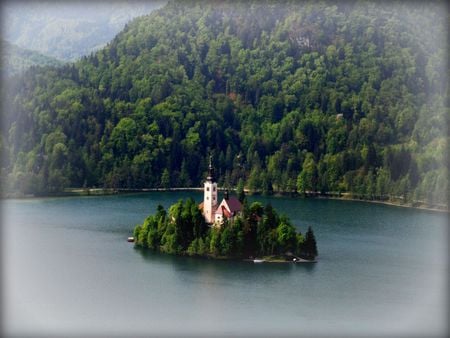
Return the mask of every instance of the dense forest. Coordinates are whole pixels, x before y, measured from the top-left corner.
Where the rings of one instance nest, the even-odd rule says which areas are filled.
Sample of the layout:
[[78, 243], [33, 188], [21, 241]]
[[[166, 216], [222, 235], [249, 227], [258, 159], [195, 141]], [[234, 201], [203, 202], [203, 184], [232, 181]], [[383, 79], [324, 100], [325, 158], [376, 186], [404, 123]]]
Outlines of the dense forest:
[[285, 260], [293, 255], [298, 255], [305, 259], [314, 260], [318, 254], [317, 245], [313, 230], [309, 227], [304, 236], [296, 230], [287, 217], [278, 215], [275, 209], [269, 204], [264, 207], [260, 202], [254, 202], [250, 205], [244, 200], [242, 215], [236, 217], [232, 220], [225, 219], [224, 223], [220, 226], [209, 227], [205, 222], [204, 218], [196, 202], [190, 198], [185, 201], [181, 200], [170, 207], [168, 213], [162, 206], [158, 206], [156, 214], [147, 217], [143, 224], [136, 226], [133, 233], [137, 246], [171, 254], [224, 258], [269, 257]]
[[251, 191], [307, 193], [347, 192], [354, 196], [369, 199], [399, 198], [406, 202], [418, 201], [432, 205], [446, 205], [448, 192], [447, 185], [448, 70], [446, 65], [447, 25], [446, 7], [440, 3], [356, 2], [238, 1], [171, 1], [163, 8], [132, 21], [104, 48], [74, 63], [60, 67], [32, 68], [23, 76], [14, 78], [4, 87], [3, 118], [1, 140], [3, 190], [46, 195], [70, 187], [138, 188], [199, 186], [204, 178], [209, 154], [213, 155], [220, 186], [231, 187], [241, 184]]

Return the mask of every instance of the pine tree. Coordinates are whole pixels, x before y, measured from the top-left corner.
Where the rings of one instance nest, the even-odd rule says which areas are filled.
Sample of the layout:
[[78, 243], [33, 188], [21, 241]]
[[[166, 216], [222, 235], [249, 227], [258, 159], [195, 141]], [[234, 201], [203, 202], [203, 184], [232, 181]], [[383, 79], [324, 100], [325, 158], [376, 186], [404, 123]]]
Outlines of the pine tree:
[[169, 189], [170, 187], [170, 175], [168, 170], [166, 167], [163, 172], [161, 178], [161, 187], [165, 189]]
[[301, 254], [307, 257], [307, 258], [314, 259], [318, 254], [317, 246], [315, 237], [312, 228], [309, 226], [307, 231], [305, 235], [305, 239], [302, 245], [301, 250]]
[[244, 183], [242, 179], [243, 178], [240, 178], [237, 187], [237, 192], [239, 201], [242, 203], [244, 203], [245, 197], [244, 187]]

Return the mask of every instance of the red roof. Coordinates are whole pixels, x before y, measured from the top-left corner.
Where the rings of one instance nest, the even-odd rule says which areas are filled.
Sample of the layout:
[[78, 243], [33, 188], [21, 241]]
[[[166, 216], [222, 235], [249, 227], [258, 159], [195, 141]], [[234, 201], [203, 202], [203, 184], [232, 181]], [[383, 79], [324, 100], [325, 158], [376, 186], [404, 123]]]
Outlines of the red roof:
[[242, 205], [239, 200], [235, 197], [233, 196], [226, 200], [225, 201], [226, 204], [228, 208], [232, 214], [236, 212], [240, 212], [242, 209]]
[[232, 213], [228, 212], [228, 210], [224, 207], [226, 206], [222, 206], [222, 212], [223, 214], [226, 218], [230, 218], [232, 215]]
[[224, 217], [229, 218], [232, 216], [232, 213], [229, 212], [223, 204], [222, 207], [217, 209], [215, 213], [219, 215], [223, 215]]

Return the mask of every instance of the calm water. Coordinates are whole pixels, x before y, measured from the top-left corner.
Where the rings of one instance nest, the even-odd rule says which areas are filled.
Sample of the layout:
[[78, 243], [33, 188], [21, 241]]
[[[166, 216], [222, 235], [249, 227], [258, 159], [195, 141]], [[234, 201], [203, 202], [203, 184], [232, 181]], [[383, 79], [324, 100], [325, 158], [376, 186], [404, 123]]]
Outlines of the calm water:
[[279, 198], [257, 198], [263, 202], [269, 200], [279, 211], [288, 215], [302, 232], [311, 224], [318, 240], [319, 262], [313, 265], [274, 264], [216, 261], [154, 254], [136, 249], [126, 241], [134, 226], [155, 210], [158, 202], [167, 207], [180, 198], [191, 196], [200, 201], [202, 195], [195, 193], [150, 193], [118, 196], [2, 201], [2, 301], [3, 328], [7, 333], [19, 335], [117, 334], [121, 335], [210, 334], [309, 335], [444, 335], [447, 331], [448, 276], [447, 215], [422, 211], [354, 202]]

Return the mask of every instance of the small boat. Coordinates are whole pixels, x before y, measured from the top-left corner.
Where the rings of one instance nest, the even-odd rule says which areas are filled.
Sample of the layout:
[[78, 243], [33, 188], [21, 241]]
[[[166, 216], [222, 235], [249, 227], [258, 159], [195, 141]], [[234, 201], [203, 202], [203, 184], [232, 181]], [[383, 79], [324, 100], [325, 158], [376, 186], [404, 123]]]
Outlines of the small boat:
[[133, 237], [128, 237], [127, 241], [130, 242], [134, 242], [135, 240], [135, 238]]
[[261, 263], [265, 261], [264, 259], [253, 259], [253, 262], [256, 263]]

